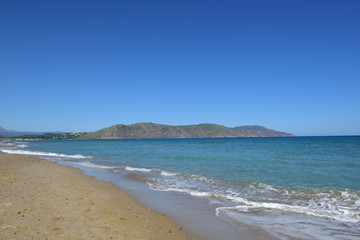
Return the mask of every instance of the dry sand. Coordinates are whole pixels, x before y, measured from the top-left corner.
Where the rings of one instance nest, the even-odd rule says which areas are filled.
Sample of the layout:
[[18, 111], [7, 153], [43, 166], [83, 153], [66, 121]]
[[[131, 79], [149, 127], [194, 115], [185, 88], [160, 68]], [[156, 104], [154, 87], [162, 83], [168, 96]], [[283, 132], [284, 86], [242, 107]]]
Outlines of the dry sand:
[[96, 180], [91, 177], [83, 175], [80, 170], [34, 157], [14, 155], [0, 154], [0, 239], [138, 239], [165, 239], [169, 240], [186, 239], [197, 239], [185, 232], [169, 218], [160, 213], [151, 210], [142, 206], [131, 197], [111, 184]]

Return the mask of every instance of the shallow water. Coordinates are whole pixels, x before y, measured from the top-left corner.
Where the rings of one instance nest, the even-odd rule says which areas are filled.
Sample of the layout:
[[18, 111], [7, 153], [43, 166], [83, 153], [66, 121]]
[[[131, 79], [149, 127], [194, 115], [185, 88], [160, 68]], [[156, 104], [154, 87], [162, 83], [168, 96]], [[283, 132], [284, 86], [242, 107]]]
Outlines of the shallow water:
[[188, 197], [201, 199], [210, 211], [220, 219], [241, 231], [245, 229], [281, 239], [360, 239], [360, 137], [296, 137], [294, 138], [245, 138], [223, 139], [162, 139], [140, 140], [99, 140], [65, 141], [41, 141], [15, 142], [13, 148], [6, 147], [3, 152], [40, 156], [51, 160], [72, 162], [80, 167], [101, 168], [106, 169], [116, 176], [130, 176], [133, 180], [145, 182], [150, 189], [159, 192], [174, 192]]

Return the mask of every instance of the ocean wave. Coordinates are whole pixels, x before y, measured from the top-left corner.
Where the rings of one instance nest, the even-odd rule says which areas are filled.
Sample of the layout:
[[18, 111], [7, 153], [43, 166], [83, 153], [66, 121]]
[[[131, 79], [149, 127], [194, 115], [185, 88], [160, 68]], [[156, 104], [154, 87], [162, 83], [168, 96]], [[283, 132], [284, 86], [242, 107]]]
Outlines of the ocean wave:
[[0, 141], [0, 147], [3, 146], [16, 146], [12, 143], [8, 143], [4, 142], [1, 143]]
[[28, 145], [24, 144], [20, 144], [16, 145], [16, 147], [21, 148], [25, 148], [30, 147]]
[[149, 172], [153, 173], [158, 174], [165, 177], [175, 177], [181, 175], [178, 173], [176, 173], [163, 170], [159, 169], [152, 169], [136, 167], [125, 166], [124, 169], [125, 171], [136, 172], [140, 172], [149, 173]]
[[204, 182], [210, 184], [214, 182], [212, 179], [209, 179], [203, 176], [195, 174], [189, 174], [183, 173], [173, 172], [166, 170], [158, 169], [154, 168], [134, 167], [129, 166], [125, 166], [122, 168], [126, 171], [132, 172], [147, 173], [152, 173], [156, 175], [156, 174], [161, 176], [170, 178], [179, 179], [179, 178], [188, 179], [195, 181]]
[[92, 158], [91, 156], [75, 155], [71, 155], [55, 153], [48, 152], [32, 151], [19, 150], [7, 149], [2, 149], [1, 151], [5, 153], [12, 154], [24, 155], [39, 156], [53, 157], [68, 158], [81, 159], [88, 158]]
[[175, 173], [161, 170], [161, 173], [159, 173], [163, 176], [168, 177], [174, 177], [178, 176], [178, 173]]
[[295, 199], [296, 194], [288, 196], [293, 200], [285, 202], [284, 199], [277, 199], [278, 202], [252, 201], [245, 198], [225, 195], [215, 195], [216, 197], [228, 199], [235, 203], [240, 204], [235, 207], [226, 207], [217, 209], [217, 215], [220, 209], [227, 210], [236, 210], [241, 212], [276, 211], [274, 212], [305, 215], [328, 219], [336, 220], [344, 222], [351, 222], [355, 223], [360, 222], [360, 209], [358, 203], [360, 200], [359, 195], [355, 193], [350, 193], [346, 192], [341, 195], [336, 194], [326, 197], [328, 198], [320, 197], [325, 194], [321, 193], [314, 194], [310, 200], [302, 199]]
[[111, 166], [109, 166], [97, 164], [90, 162], [86, 161], [88, 162], [76, 162], [76, 164], [87, 167], [99, 168], [106, 169], [115, 169], [115, 167]]
[[162, 191], [168, 191], [173, 192], [184, 193], [188, 194], [192, 196], [201, 197], [208, 197], [212, 196], [212, 194], [208, 192], [203, 192], [190, 189], [182, 188], [173, 188], [175, 187], [161, 188], [157, 187], [152, 183], [148, 183], [149, 187], [153, 190]]
[[335, 220], [343, 222], [350, 222], [355, 223], [360, 222], [360, 192], [353, 191], [345, 189], [339, 190], [325, 188], [321, 189], [312, 188], [286, 189], [282, 187], [259, 182], [243, 184], [236, 186], [232, 185], [230, 186], [225, 183], [215, 179], [196, 174], [177, 173], [158, 169], [125, 166], [123, 170], [136, 173], [147, 179], [147, 183], [152, 190], [174, 192], [185, 194], [196, 197], [201, 197], [208, 198], [211, 202], [213, 198], [224, 203], [216, 209], [217, 216], [222, 211], [236, 211], [245, 213], [252, 213], [261, 212], [265, 213], [276, 212], [282, 214], [287, 214], [304, 215], [324, 219]]
[[126, 166], [124, 169], [124, 170], [128, 171], [143, 172], [151, 172], [152, 170], [153, 169], [139, 168]]
[[14, 146], [18, 148], [26, 148], [30, 146], [26, 145], [30, 142], [14, 142]]
[[[252, 201], [245, 198], [222, 195], [216, 195], [216, 197], [224, 198], [233, 201], [234, 203], [241, 204], [234, 207], [226, 207], [217, 209], [217, 215], [220, 210], [236, 210], [241, 212], [276, 211], [274, 212], [305, 215], [328, 219], [336, 220], [344, 222], [351, 222], [355, 223], [360, 222], [360, 210], [357, 204], [359, 200], [359, 196], [355, 197], [356, 193], [347, 193], [342, 196], [347, 194], [358, 200], [352, 202], [339, 198], [335, 195], [329, 196], [329, 198], [319, 198], [316, 194], [309, 200], [301, 199], [297, 199], [292, 195], [293, 201], [287, 203], [275, 202], [270, 202]], [[324, 194], [319, 193], [320, 196]]]
[[299, 191], [293, 191], [263, 183], [251, 183], [238, 189], [228, 188], [213, 180], [202, 176], [196, 175], [179, 174], [170, 178], [162, 174], [162, 178], [152, 178], [152, 181], [147, 183], [152, 190], [161, 191], [165, 191], [182, 193], [197, 197], [204, 197], [210, 199], [218, 199], [224, 202], [224, 207], [219, 207], [216, 211], [218, 216], [220, 211], [227, 210], [233, 210], [250, 213], [259, 212], [274, 212], [288, 214], [305, 215], [325, 219], [335, 220], [343, 222], [350, 222], [355, 223], [360, 222], [360, 193], [348, 190], [339, 191], [322, 189], [310, 189]]
[[244, 205], [238, 205], [234, 207], [220, 207], [216, 208], [216, 214], [218, 217], [221, 213], [221, 211], [234, 210], [236, 211], [249, 213], [254, 212], [259, 212], [274, 211], [280, 213], [296, 214], [305, 215], [326, 219], [337, 220], [343, 222], [349, 222], [356, 223], [360, 222], [359, 215], [359, 211], [352, 211], [348, 209], [347, 210], [338, 208], [331, 210], [325, 210], [320, 208], [316, 208], [301, 206], [291, 205], [278, 203], [264, 202], [260, 202], [244, 201], [247, 203]]

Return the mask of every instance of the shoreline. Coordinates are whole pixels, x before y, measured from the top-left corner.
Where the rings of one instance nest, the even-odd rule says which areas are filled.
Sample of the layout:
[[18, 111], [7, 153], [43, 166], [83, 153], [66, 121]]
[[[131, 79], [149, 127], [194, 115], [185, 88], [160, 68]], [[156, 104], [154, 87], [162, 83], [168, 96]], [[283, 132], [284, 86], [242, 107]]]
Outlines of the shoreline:
[[[72, 167], [80, 170], [81, 174], [111, 184], [126, 193], [138, 203], [146, 208], [165, 215], [181, 226], [186, 233], [201, 239], [213, 240], [266, 239], [331, 239], [340, 235], [345, 239], [357, 239], [359, 231], [358, 220], [358, 209], [359, 192], [356, 183], [356, 163], [358, 152], [356, 147], [360, 138], [306, 138], [295, 141], [274, 139], [270, 141], [248, 140], [211, 140], [201, 141], [185, 140], [175, 144], [175, 141], [152, 141], [146, 142], [112, 141], [106, 143], [102, 141], [86, 142], [81, 141], [23, 142], [12, 142], [3, 144], [10, 148], [1, 149], [2, 152], [17, 156], [32, 155], [49, 162]], [[259, 160], [267, 166], [276, 165], [268, 169], [273, 173], [280, 169], [288, 175], [269, 183], [261, 181], [242, 184], [230, 184], [228, 177], [235, 180], [249, 173], [252, 175], [260, 169], [254, 169]], [[304, 174], [316, 170], [336, 183], [334, 187], [328, 188], [328, 181], [305, 174], [306, 178], [297, 174], [298, 164], [305, 159], [311, 159], [302, 167]], [[238, 156], [243, 154], [236, 151], [239, 147], [249, 147], [253, 152], [238, 164]], [[212, 176], [217, 176], [216, 172], [209, 174], [206, 167], [222, 170], [219, 179], [212, 180]], [[222, 167], [225, 159], [235, 171]], [[274, 161], [273, 155], [280, 156], [281, 161]], [[230, 146], [233, 150], [233, 155], [227, 155]], [[280, 148], [268, 151], [275, 144]], [[348, 181], [342, 182], [348, 176], [353, 177]], [[316, 186], [311, 186], [312, 181], [316, 179]], [[238, 173], [236, 169], [249, 170]], [[304, 152], [297, 152], [299, 148], [304, 148]], [[264, 168], [260, 168], [261, 172], [268, 172]], [[284, 180], [291, 180], [290, 186]], [[198, 151], [192, 152], [194, 145]], [[333, 154], [323, 155], [324, 151]], [[190, 165], [194, 170], [188, 171]], [[0, 170], [0, 187], [2, 174]], [[0, 221], [0, 236], [2, 226]], [[217, 157], [211, 161], [213, 155]], [[2, 208], [0, 201], [0, 215]], [[216, 154], [212, 149], [217, 149]], [[264, 155], [264, 151], [270, 153]], [[332, 164], [336, 162], [336, 167]]]
[[134, 198], [119, 189], [113, 184], [95, 179], [82, 173], [80, 169], [59, 164], [36, 157], [6, 154], [0, 154], [0, 191], [1, 195], [0, 204], [0, 233], [1, 239], [12, 239], [16, 238], [35, 239], [131, 239], [189, 239], [193, 240], [198, 239], [185, 231], [169, 217], [145, 207], [137, 202]]

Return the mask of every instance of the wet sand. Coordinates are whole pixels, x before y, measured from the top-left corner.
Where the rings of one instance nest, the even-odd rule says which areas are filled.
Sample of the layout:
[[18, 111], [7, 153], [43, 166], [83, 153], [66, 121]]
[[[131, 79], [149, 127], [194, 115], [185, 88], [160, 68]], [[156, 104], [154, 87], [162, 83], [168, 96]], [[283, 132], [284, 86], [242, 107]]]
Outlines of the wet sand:
[[0, 154], [0, 239], [138, 239], [170, 239], [175, 240], [182, 239], [197, 239], [191, 236], [167, 216], [144, 207], [138, 203], [130, 196], [120, 190], [112, 184], [96, 180], [91, 177], [81, 174], [81, 170], [61, 165], [34, 157], [15, 155]]

